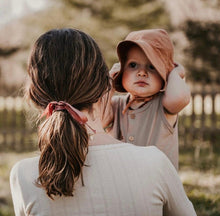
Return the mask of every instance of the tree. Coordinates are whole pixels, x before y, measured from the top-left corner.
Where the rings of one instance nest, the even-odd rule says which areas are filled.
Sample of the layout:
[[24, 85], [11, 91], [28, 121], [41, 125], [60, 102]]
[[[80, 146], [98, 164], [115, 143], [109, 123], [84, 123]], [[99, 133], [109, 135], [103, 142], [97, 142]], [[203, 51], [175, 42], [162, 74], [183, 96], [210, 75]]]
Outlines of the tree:
[[[113, 0], [109, 1], [103, 0], [62, 0], [67, 9], [69, 8], [73, 8], [77, 11], [81, 11], [81, 14], [86, 13], [88, 18], [84, 24], [81, 28], [84, 29], [98, 40], [98, 42], [103, 51], [107, 61], [108, 65], [111, 67], [114, 62], [117, 61], [116, 50], [116, 46], [119, 41], [125, 38], [128, 33], [132, 31], [149, 28], [165, 28], [168, 30], [170, 27], [170, 20], [168, 15], [164, 8], [163, 2], [162, 4], [160, 0]], [[89, 26], [93, 26], [92, 28]]]
[[220, 66], [219, 62], [220, 44], [220, 30], [218, 22], [204, 22], [194, 21], [188, 20], [183, 28], [184, 31], [189, 41], [190, 45], [185, 51], [186, 55], [188, 55], [186, 66], [187, 67], [191, 77], [195, 81], [204, 81], [209, 84], [213, 80], [220, 84]]
[[[53, 1], [53, 5], [45, 10], [32, 14], [12, 22], [2, 29], [2, 33], [0, 38], [0, 49], [2, 44], [6, 44], [1, 38], [7, 38], [7, 47], [1, 52], [5, 52], [18, 44], [19, 46], [15, 53], [7, 57], [7, 59], [11, 58], [10, 63], [11, 68], [10, 69], [11, 73], [18, 74], [17, 69], [20, 67], [24, 74], [26, 73], [26, 64], [30, 48], [38, 37], [43, 33], [54, 28], [59, 28], [68, 27], [81, 29], [92, 36], [96, 40], [104, 54], [107, 63], [110, 68], [117, 60], [116, 47], [119, 41], [125, 38], [128, 33], [135, 30], [150, 28], [166, 28], [167, 30], [170, 28], [169, 17], [163, 7], [163, 5], [160, 0], [112, 0], [108, 1], [104, 0], [58, 0]], [[1, 65], [6, 63], [1, 61], [0, 65], [2, 76], [3, 78], [8, 72]], [[18, 84], [18, 79], [14, 79], [12, 85], [19, 87], [23, 81], [23, 77]], [[20, 55], [20, 58], [15, 57]], [[15, 43], [11, 41], [16, 40]], [[19, 41], [18, 38], [18, 32], [19, 34]], [[2, 82], [6, 82], [4, 79]], [[12, 75], [11, 77], [16, 77]], [[9, 89], [8, 92], [10, 94]]]

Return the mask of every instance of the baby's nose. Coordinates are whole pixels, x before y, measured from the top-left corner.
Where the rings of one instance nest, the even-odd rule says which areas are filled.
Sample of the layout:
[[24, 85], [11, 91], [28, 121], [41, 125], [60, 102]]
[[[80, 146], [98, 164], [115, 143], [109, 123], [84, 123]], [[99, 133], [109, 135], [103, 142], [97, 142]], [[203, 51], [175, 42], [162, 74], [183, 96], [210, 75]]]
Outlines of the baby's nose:
[[142, 68], [142, 69], [139, 70], [137, 74], [137, 76], [140, 76], [147, 77], [148, 75], [147, 71]]

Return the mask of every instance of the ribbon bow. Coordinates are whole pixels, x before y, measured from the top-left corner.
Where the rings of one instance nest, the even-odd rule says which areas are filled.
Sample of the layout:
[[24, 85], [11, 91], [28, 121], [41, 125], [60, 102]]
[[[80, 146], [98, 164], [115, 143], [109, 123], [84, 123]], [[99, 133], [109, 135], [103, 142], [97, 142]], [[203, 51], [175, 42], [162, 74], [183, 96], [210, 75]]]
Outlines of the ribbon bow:
[[69, 104], [63, 101], [55, 102], [57, 101], [51, 101], [47, 106], [45, 110], [42, 114], [40, 118], [44, 117], [46, 114], [46, 118], [48, 118], [52, 115], [53, 111], [56, 111], [67, 110], [68, 113], [77, 121], [81, 124], [85, 124], [88, 120], [84, 113], [73, 107]]

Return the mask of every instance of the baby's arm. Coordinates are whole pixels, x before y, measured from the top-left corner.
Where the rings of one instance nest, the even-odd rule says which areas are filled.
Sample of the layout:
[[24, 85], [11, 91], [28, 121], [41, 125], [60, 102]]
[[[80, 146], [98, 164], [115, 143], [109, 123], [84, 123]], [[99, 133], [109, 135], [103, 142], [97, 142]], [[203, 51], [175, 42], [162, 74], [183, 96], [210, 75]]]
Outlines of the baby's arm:
[[[111, 123], [113, 122], [114, 118], [112, 103], [111, 103], [113, 95], [114, 95], [115, 91], [115, 90], [112, 85], [110, 92], [103, 96], [102, 103], [101, 103], [102, 121], [102, 125], [104, 129], [107, 129]], [[119, 72], [120, 68], [120, 63], [115, 63], [109, 72], [110, 77], [113, 78]], [[109, 130], [105, 130], [107, 131]]]
[[107, 129], [111, 123], [112, 123], [114, 118], [112, 105], [111, 102], [112, 97], [114, 93], [113, 87], [111, 90], [102, 97], [101, 106], [101, 111], [102, 115], [101, 119], [102, 123], [102, 127], [105, 129]]
[[175, 115], [183, 109], [190, 101], [190, 90], [184, 80], [185, 74], [183, 66], [179, 65], [173, 69], [170, 73], [168, 77], [168, 80], [166, 90], [164, 94], [162, 102], [163, 106], [168, 114], [173, 115]]

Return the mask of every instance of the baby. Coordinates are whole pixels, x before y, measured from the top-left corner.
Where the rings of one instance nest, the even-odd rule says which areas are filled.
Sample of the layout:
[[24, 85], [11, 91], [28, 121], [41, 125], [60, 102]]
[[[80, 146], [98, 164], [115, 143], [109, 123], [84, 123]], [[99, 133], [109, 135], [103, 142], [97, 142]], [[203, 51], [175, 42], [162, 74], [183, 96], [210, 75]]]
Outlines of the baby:
[[126, 94], [114, 95], [111, 100], [111, 109], [107, 112], [113, 119], [109, 133], [118, 139], [140, 146], [148, 146], [153, 145], [157, 147], [166, 154], [177, 170], [178, 168], [178, 158], [179, 154], [178, 141], [178, 113], [190, 102], [190, 91], [183, 78], [185, 75], [183, 67], [174, 63], [173, 58], [173, 45], [166, 31], [162, 29], [151, 29], [132, 32], [127, 36], [125, 40], [119, 43], [117, 47], [117, 51], [120, 63], [115, 64], [109, 73], [113, 78], [113, 85], [115, 90]]

